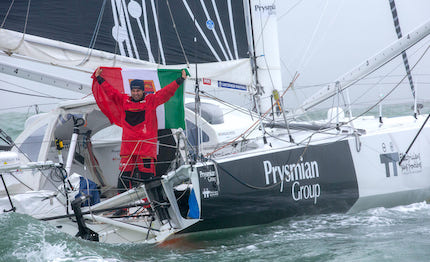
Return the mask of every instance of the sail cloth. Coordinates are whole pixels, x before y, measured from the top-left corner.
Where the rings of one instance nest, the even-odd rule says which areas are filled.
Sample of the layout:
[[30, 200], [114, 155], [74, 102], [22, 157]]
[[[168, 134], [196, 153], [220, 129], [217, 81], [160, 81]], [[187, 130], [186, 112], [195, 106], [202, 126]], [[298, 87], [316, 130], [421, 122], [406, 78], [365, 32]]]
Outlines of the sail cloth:
[[[38, 1], [37, 5], [23, 0], [18, 1], [2, 0], [0, 4], [0, 23], [4, 22], [1, 28], [21, 32], [25, 29], [26, 35], [32, 35], [97, 50], [158, 64], [173, 65], [186, 63], [184, 52], [190, 63], [200, 63], [226, 61], [242, 58], [248, 58], [248, 39], [246, 33], [246, 26], [244, 1], [233, 1], [229, 0], [205, 1], [151, 1], [117, 0], [102, 1], [98, 0], [65, 1], [51, 0]], [[10, 49], [15, 49], [20, 42], [28, 43], [26, 38], [21, 37], [17, 43], [13, 43]], [[63, 60], [72, 60], [76, 63], [79, 53], [71, 57], [63, 55]], [[24, 50], [31, 51], [36, 55], [42, 55], [43, 50]], [[0, 42], [10, 43], [10, 39], [0, 37]], [[86, 49], [82, 54], [89, 54]], [[180, 35], [180, 41], [175, 35]], [[178, 29], [177, 33], [174, 28]]]
[[[101, 75], [109, 84], [122, 93], [130, 94], [130, 81], [137, 79], [143, 80], [145, 84], [145, 93], [153, 93], [159, 90], [181, 76], [181, 70], [173, 69], [125, 69], [114, 67], [102, 67], [103, 70]], [[184, 87], [181, 85], [170, 100], [163, 104], [157, 107], [157, 111], [158, 129], [179, 128], [185, 129], [184, 96]], [[121, 108], [112, 102], [93, 76], [93, 83], [92, 88], [95, 99], [101, 111], [107, 116], [111, 123], [121, 126]]]

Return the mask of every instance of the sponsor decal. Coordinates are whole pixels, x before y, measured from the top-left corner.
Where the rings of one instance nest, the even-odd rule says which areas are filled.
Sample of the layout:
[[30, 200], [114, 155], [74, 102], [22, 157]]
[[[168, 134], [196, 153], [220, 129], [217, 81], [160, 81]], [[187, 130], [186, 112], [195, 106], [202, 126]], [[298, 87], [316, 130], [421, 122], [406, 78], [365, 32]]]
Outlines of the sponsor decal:
[[291, 164], [287, 163], [283, 165], [273, 165], [271, 161], [267, 160], [263, 161], [265, 181], [267, 185], [271, 184], [277, 184], [279, 177], [280, 188], [280, 192], [283, 192], [284, 188], [284, 184], [291, 184], [291, 192], [292, 198], [296, 201], [311, 199], [313, 199], [315, 205], [321, 193], [321, 186], [317, 183], [311, 183], [320, 177], [319, 170], [317, 161], [304, 161], [301, 158], [298, 163]]
[[247, 89], [245, 85], [233, 83], [221, 81], [218, 81], [218, 87], [233, 89], [239, 90], [246, 91]]
[[258, 12], [263, 12], [261, 13], [267, 12], [269, 15], [276, 14], [276, 6], [275, 4], [269, 5], [260, 5], [256, 4], [254, 7], [255, 11]]
[[207, 85], [211, 85], [211, 79], [205, 78], [203, 78], [203, 84]]
[[[420, 153], [408, 153], [405, 157], [400, 167], [402, 174], [407, 174], [420, 173], [422, 170], [422, 162]], [[385, 165], [386, 177], [391, 177], [391, 175], [398, 176], [398, 163], [403, 156], [404, 155], [397, 152], [388, 153], [380, 154], [380, 162]]]
[[[406, 155], [400, 167], [401, 167], [402, 173], [405, 174], [420, 173], [422, 170], [422, 164], [421, 157], [420, 153], [412, 153]], [[399, 154], [400, 160], [403, 156], [403, 154]]]
[[206, 22], [206, 26], [209, 30], [213, 30], [215, 25], [214, 26], [214, 22], [211, 20], [207, 20]]
[[219, 195], [219, 191], [218, 184], [219, 186], [218, 178], [217, 174], [213, 165], [209, 165], [211, 166], [199, 167], [197, 170], [199, 177], [200, 182], [201, 194], [205, 199], [209, 198], [218, 197]]
[[153, 80], [149, 80], [135, 79], [128, 79], [129, 87], [133, 80], [142, 80], [144, 83], [144, 92], [147, 94], [151, 94], [155, 93], [156, 90], [155, 85]]

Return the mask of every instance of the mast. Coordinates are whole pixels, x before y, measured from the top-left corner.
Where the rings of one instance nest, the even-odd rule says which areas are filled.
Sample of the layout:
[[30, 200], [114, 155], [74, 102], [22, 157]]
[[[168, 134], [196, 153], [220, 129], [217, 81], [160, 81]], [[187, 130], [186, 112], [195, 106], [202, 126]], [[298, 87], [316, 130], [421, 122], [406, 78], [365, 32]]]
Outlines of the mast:
[[254, 107], [257, 112], [259, 119], [260, 128], [262, 132], [264, 144], [267, 144], [267, 140], [265, 136], [265, 131], [263, 122], [261, 116], [261, 107], [260, 100], [261, 96], [264, 91], [259, 81], [258, 74], [257, 59], [255, 50], [255, 46], [253, 26], [252, 12], [251, 8], [252, 4], [251, 5], [252, 0], [244, 0], [244, 7], [246, 24], [249, 25], [247, 28], [248, 45], [250, 57], [252, 73], [253, 77], [254, 94], [252, 96]]
[[253, 76], [253, 99], [255, 109], [260, 116], [260, 123], [263, 134], [263, 138], [265, 142], [265, 131], [261, 116], [272, 109], [273, 94], [276, 94], [282, 87], [281, 71], [279, 53], [277, 24], [276, 17], [276, 6], [273, 0], [250, 0], [244, 1], [245, 17], [247, 28], [248, 44]]
[[265, 113], [272, 108], [271, 98], [274, 91], [282, 90], [282, 84], [278, 37], [278, 33], [276, 15], [276, 6], [273, 0], [249, 0], [249, 11], [250, 15], [248, 24], [252, 27], [248, 35], [251, 39], [248, 40], [254, 73], [254, 78], [256, 89], [257, 101], [259, 104], [259, 109], [261, 113]]

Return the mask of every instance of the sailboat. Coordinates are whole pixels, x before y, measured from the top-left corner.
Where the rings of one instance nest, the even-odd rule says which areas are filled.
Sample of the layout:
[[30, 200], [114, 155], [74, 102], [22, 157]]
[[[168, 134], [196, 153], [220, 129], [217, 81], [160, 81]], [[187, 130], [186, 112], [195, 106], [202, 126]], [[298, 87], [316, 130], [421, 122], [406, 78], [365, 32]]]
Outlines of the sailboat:
[[[88, 94], [91, 89], [90, 75], [99, 65], [128, 68], [187, 68], [192, 75], [184, 88], [193, 95], [185, 99], [185, 113], [186, 129], [160, 130], [157, 172], [161, 175], [159, 180], [144, 183], [121, 194], [116, 194], [121, 138], [121, 129], [112, 125], [91, 96], [79, 100], [62, 102], [51, 112], [35, 115], [28, 119], [24, 131], [14, 142], [2, 131], [3, 147], [0, 170], [2, 181], [0, 204], [5, 212], [20, 212], [48, 222], [61, 231], [89, 240], [110, 243], [136, 242], [159, 243], [181, 233], [261, 224], [292, 216], [333, 212], [354, 212], [375, 207], [388, 207], [430, 200], [430, 164], [426, 161], [430, 156], [428, 118], [419, 114], [392, 118], [352, 115], [347, 90], [428, 36], [430, 32], [430, 20], [405, 35], [329, 84], [291, 111], [286, 109], [283, 98], [293, 86], [299, 75], [295, 75], [288, 87], [282, 88], [276, 20], [276, 6], [273, 1], [142, 1], [113, 0], [86, 6], [82, 9], [99, 15], [91, 18], [95, 30], [65, 22], [63, 32], [53, 33], [44, 24], [48, 14], [66, 19], [86, 16], [77, 12], [75, 4], [60, 9], [47, 5], [16, 4], [22, 7], [15, 9], [12, 2], [4, 17], [11, 16], [15, 10], [44, 15], [33, 17], [26, 14], [23, 33], [17, 32], [16, 24], [0, 31], [2, 72], [26, 79]], [[302, 121], [300, 117], [328, 99], [337, 102], [322, 119]], [[87, 74], [89, 82], [79, 82], [74, 74]], [[128, 209], [128, 215], [114, 215], [118, 209]], [[33, 25], [34, 35], [29, 34]]]

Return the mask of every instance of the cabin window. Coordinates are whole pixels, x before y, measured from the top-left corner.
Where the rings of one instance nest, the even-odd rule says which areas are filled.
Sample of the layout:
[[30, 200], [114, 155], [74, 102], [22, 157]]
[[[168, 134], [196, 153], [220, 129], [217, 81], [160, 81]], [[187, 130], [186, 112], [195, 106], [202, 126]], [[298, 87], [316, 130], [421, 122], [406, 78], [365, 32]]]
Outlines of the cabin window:
[[[223, 112], [221, 108], [217, 105], [209, 103], [201, 102], [200, 105], [201, 117], [210, 124], [215, 125], [224, 123]], [[185, 107], [193, 111], [194, 113], [195, 109], [195, 104], [196, 103], [192, 102], [191, 103], [187, 103], [186, 102]]]
[[[187, 136], [188, 140], [192, 146], [197, 146], [196, 125], [190, 121], [186, 120], [186, 128]], [[209, 140], [209, 136], [203, 130], [202, 133], [202, 141], [204, 142], [208, 142]]]
[[27, 155], [30, 159], [30, 161], [37, 161], [44, 136], [47, 126], [46, 124], [38, 129], [25, 139], [23, 143], [19, 146], [19, 149]]

